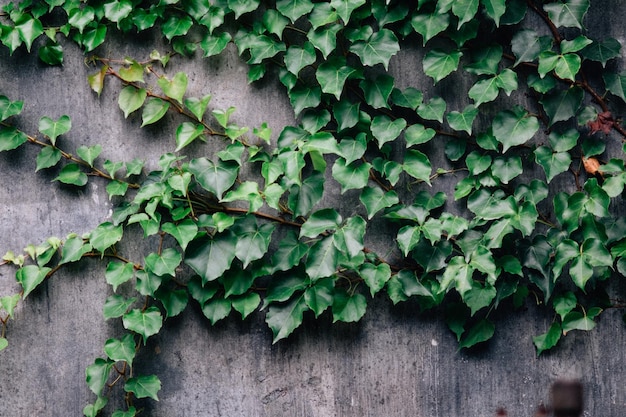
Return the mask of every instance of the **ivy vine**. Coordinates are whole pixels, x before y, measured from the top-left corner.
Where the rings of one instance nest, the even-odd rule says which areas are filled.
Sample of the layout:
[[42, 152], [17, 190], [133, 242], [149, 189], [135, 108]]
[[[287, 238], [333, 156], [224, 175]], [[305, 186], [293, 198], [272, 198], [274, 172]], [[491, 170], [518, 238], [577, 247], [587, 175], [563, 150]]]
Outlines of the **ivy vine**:
[[[17, 304], [65, 265], [87, 258], [100, 259], [111, 291], [104, 304], [104, 320], [121, 320], [126, 333], [105, 343], [102, 356], [86, 368], [86, 382], [97, 398], [83, 409], [86, 416], [96, 416], [105, 408], [112, 386], [124, 387], [126, 409], [112, 412], [115, 417], [138, 415], [134, 398], [157, 398], [161, 385], [158, 376], [133, 373], [135, 352], [162, 329], [164, 320], [180, 314], [190, 302], [197, 303], [212, 324], [236, 312], [243, 319], [260, 309], [277, 343], [297, 330], [306, 315], [331, 314], [333, 321], [359, 322], [373, 296], [387, 296], [394, 304], [413, 299], [421, 311], [440, 311], [463, 349], [487, 341], [495, 334], [493, 315], [532, 302], [555, 314], [550, 328], [532, 339], [538, 355], [552, 348], [571, 330], [590, 330], [604, 309], [622, 307], [607, 288], [626, 274], [626, 220], [618, 215], [626, 182], [623, 154], [626, 131], [619, 114], [626, 101], [626, 74], [617, 72], [623, 58], [617, 39], [594, 39], [583, 25], [591, 0], [275, 0], [164, 0], [158, 1], [27, 0], [5, 5], [0, 13], [0, 42], [12, 53], [22, 47], [48, 65], [63, 65], [64, 49], [71, 41], [82, 47], [92, 71], [86, 82], [97, 99], [104, 88], [119, 88], [118, 105], [126, 118], [141, 118], [141, 127], [158, 123], [170, 112], [185, 118], [172, 133], [172, 152], [160, 156], [158, 168], [147, 173], [142, 160], [109, 161], [102, 146], [79, 146], [73, 154], [57, 145], [57, 139], [72, 130], [71, 114], [55, 119], [42, 115], [36, 132], [22, 131], [15, 122], [25, 103], [0, 95], [0, 150], [9, 152], [23, 146], [39, 146], [35, 169], [53, 174], [56, 182], [82, 188], [90, 181], [103, 181], [115, 207], [112, 217], [87, 233], [55, 237], [3, 256], [3, 265], [14, 267], [21, 292], [0, 297], [0, 350], [8, 348], [7, 328]], [[231, 120], [236, 108], [213, 109], [210, 94], [190, 98], [186, 72], [168, 73], [168, 62], [220, 55], [232, 43], [249, 66], [249, 83], [277, 75], [292, 105], [297, 126], [241, 126]], [[149, 57], [102, 57], [97, 54], [112, 32], [127, 36], [146, 31], [162, 34], [172, 50], [152, 52]], [[416, 66], [428, 82], [399, 88], [393, 75], [393, 60], [403, 49], [421, 54]], [[452, 76], [470, 81], [461, 108], [452, 108], [430, 85], [441, 86]], [[159, 249], [133, 259], [117, 251], [118, 242], [136, 237], [136, 228]], [[205, 140], [220, 149], [211, 156], [186, 155], [189, 144]], [[378, 239], [369, 235], [383, 227], [396, 237], [382, 248], [371, 247]], [[325, 203], [345, 197], [360, 203], [348, 213]], [[556, 176], [571, 176], [571, 190], [549, 188]], [[326, 198], [331, 180], [339, 184], [341, 196]]]

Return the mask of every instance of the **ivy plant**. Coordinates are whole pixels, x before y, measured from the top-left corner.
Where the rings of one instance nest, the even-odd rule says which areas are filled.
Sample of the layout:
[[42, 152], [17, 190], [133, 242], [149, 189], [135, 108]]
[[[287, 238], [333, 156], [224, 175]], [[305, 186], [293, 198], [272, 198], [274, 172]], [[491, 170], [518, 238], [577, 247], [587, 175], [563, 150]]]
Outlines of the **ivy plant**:
[[[13, 267], [21, 292], [0, 298], [0, 350], [7, 348], [7, 324], [17, 305], [65, 265], [93, 257], [101, 261], [104, 280], [113, 288], [104, 305], [104, 320], [120, 320], [126, 333], [106, 341], [102, 354], [86, 370], [86, 382], [96, 399], [83, 410], [87, 417], [104, 411], [112, 385], [123, 386], [127, 408], [112, 413], [118, 417], [138, 414], [133, 398], [159, 399], [160, 377], [133, 372], [136, 353], [167, 321], [195, 303], [211, 324], [234, 314], [244, 320], [252, 314], [263, 314], [275, 343], [297, 331], [306, 316], [332, 315], [332, 321], [359, 322], [373, 297], [387, 297], [395, 304], [412, 299], [420, 310], [441, 314], [463, 349], [488, 341], [496, 332], [493, 315], [535, 302], [555, 317], [548, 329], [531, 339], [538, 354], [555, 347], [571, 330], [591, 330], [604, 309], [622, 307], [607, 288], [626, 274], [626, 221], [618, 215], [626, 182], [623, 151], [626, 131], [619, 113], [626, 102], [626, 74], [615, 71], [622, 57], [618, 39], [596, 39], [584, 28], [588, 9], [602, 5], [590, 0], [337, 0], [314, 2], [309, 0], [243, 1], [28, 0], [5, 4], [0, 15], [0, 42], [12, 53], [23, 48], [48, 65], [64, 65], [64, 47], [73, 42], [83, 48], [92, 72], [84, 84], [97, 100], [104, 88], [118, 88], [118, 105], [125, 118], [141, 118], [141, 128], [159, 122], [172, 112], [185, 119], [163, 135], [171, 139], [171, 152], [161, 155], [157, 170], [147, 171], [143, 160], [110, 161], [103, 146], [79, 146], [72, 155], [56, 139], [72, 130], [72, 114], [55, 119], [41, 114], [37, 133], [20, 130], [13, 121], [22, 111], [24, 102], [0, 95], [0, 152], [27, 146], [37, 147], [36, 171], [55, 172], [54, 181], [79, 188], [91, 181], [103, 181], [116, 209], [93, 230], [44, 240], [3, 256], [5, 267]], [[296, 123], [292, 126], [247, 126], [235, 121], [236, 108], [213, 108], [209, 91], [198, 97], [189, 96], [189, 74], [169, 71], [168, 63], [221, 55], [230, 43], [248, 66], [250, 84], [277, 76], [292, 106]], [[158, 33], [170, 48], [142, 57], [100, 57], [111, 34], [130, 37], [142, 32]], [[415, 72], [425, 75], [405, 88], [395, 79], [394, 61], [403, 50], [418, 53]], [[121, 241], [138, 237], [130, 228], [141, 227], [141, 237], [158, 242], [156, 251], [127, 257], [116, 249]], [[456, 78], [468, 81], [466, 90], [454, 89], [461, 107], [438, 90]], [[188, 153], [189, 145], [208, 140], [220, 149], [211, 157]], [[358, 206], [348, 213], [326, 202], [352, 197]], [[394, 238], [380, 247], [375, 230], [390, 230]], [[551, 187], [556, 177], [569, 177], [571, 188]], [[334, 189], [341, 195], [323, 198]]]

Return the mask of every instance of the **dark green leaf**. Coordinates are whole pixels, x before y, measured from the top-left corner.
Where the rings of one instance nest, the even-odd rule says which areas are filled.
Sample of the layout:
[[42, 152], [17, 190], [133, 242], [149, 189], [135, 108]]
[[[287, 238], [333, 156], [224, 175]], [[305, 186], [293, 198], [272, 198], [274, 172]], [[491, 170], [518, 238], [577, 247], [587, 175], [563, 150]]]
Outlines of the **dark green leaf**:
[[532, 138], [539, 129], [539, 123], [536, 117], [529, 115], [527, 111], [520, 107], [516, 107], [512, 110], [506, 110], [499, 113], [494, 119], [492, 126], [494, 136], [503, 146], [503, 152], [506, 152], [510, 147], [524, 144], [531, 138]]
[[435, 36], [447, 29], [450, 23], [450, 16], [446, 13], [434, 13], [430, 14], [417, 14], [412, 18], [411, 23], [413, 29], [423, 37], [423, 45]]
[[39, 58], [45, 63], [49, 65], [61, 65], [63, 62], [63, 49], [61, 45], [54, 43], [49, 43], [39, 48], [38, 53]]
[[304, 296], [307, 306], [315, 313], [315, 317], [319, 317], [325, 310], [333, 304], [334, 292], [334, 280], [330, 278], [325, 278], [316, 281], [315, 284], [306, 289]]
[[333, 322], [341, 321], [346, 322], [355, 322], [360, 320], [366, 312], [367, 302], [365, 298], [362, 294], [353, 294], [351, 295], [344, 291], [339, 290], [335, 293], [332, 307], [333, 315]]
[[189, 171], [193, 174], [200, 185], [206, 190], [214, 194], [220, 200], [224, 192], [230, 188], [235, 183], [239, 170], [239, 165], [231, 161], [220, 161], [214, 162], [206, 158], [199, 158], [192, 160], [189, 164]]
[[395, 191], [388, 191], [386, 192], [377, 187], [367, 187], [363, 189], [359, 198], [361, 202], [366, 208], [368, 215], [368, 219], [370, 219], [379, 211], [398, 203], [399, 199]]
[[365, 96], [365, 102], [375, 108], [389, 108], [388, 100], [394, 87], [394, 79], [387, 75], [380, 75], [374, 80], [366, 79], [361, 81], [359, 85]]
[[26, 265], [17, 270], [15, 276], [17, 282], [21, 285], [23, 289], [23, 293], [22, 297], [25, 299], [29, 294], [43, 282], [47, 275], [52, 269], [48, 267], [40, 267], [36, 265]]
[[383, 64], [384, 68], [388, 70], [388, 65], [391, 58], [394, 55], [400, 50], [398, 40], [394, 33], [388, 29], [382, 29], [370, 36], [367, 40], [354, 42], [350, 48], [350, 50], [359, 56], [364, 65], [369, 66], [374, 66], [377, 64]]
[[545, 333], [541, 335], [533, 337], [533, 342], [536, 348], [538, 356], [545, 351], [550, 349], [556, 345], [560, 339], [562, 333], [560, 323], [554, 322], [550, 327], [550, 329]]
[[202, 278], [203, 283], [217, 279], [229, 268], [236, 255], [236, 251], [237, 238], [231, 231], [227, 231], [213, 236], [204, 235], [198, 237], [191, 242], [186, 250], [185, 259], [185, 263], [194, 269]]
[[307, 255], [306, 263], [306, 274], [313, 280], [331, 276], [335, 274], [338, 266], [339, 255], [339, 251], [333, 243], [333, 238], [330, 236], [321, 239], [312, 246]]
[[305, 313], [309, 308], [306, 303], [304, 295], [300, 295], [284, 305], [278, 305], [274, 304], [270, 306], [266, 316], [266, 322], [272, 331], [273, 335], [273, 343], [287, 337], [298, 327], [302, 324], [304, 311]]
[[468, 348], [488, 340], [491, 339], [495, 331], [495, 325], [487, 319], [482, 319], [477, 323], [470, 328], [462, 337], [459, 343], [459, 348]]
[[560, 0], [556, 2], [544, 5], [544, 9], [548, 14], [551, 20], [556, 27], [574, 27], [582, 29], [582, 21], [590, 5], [589, 0]]

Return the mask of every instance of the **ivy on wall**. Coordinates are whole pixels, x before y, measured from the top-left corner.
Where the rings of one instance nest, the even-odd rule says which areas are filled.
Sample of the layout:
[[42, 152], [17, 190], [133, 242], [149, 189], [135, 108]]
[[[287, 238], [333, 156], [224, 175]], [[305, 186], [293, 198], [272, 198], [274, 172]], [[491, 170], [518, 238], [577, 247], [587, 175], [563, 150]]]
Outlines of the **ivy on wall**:
[[[93, 70], [86, 83], [98, 98], [105, 87], [120, 86], [118, 104], [125, 117], [141, 117], [142, 127], [159, 122], [171, 111], [185, 118], [172, 132], [172, 152], [161, 156], [156, 170], [146, 172], [143, 161], [109, 161], [102, 146], [79, 146], [73, 154], [57, 146], [57, 139], [72, 129], [71, 115], [40, 118], [38, 132], [22, 132], [12, 120], [21, 113], [24, 102], [0, 95], [0, 151], [12, 151], [22, 146], [39, 146], [36, 169], [53, 173], [57, 182], [83, 188], [88, 181], [105, 181], [107, 193], [116, 206], [111, 218], [84, 235], [71, 234], [4, 255], [4, 264], [13, 266], [22, 292], [0, 298], [0, 350], [7, 348], [7, 323], [17, 304], [65, 265], [87, 258], [100, 258], [112, 295], [106, 298], [103, 315], [106, 320], [121, 320], [127, 334], [107, 340], [102, 356], [86, 369], [86, 382], [97, 398], [83, 413], [93, 417], [105, 408], [112, 385], [124, 386], [127, 408], [113, 412], [116, 417], [137, 415], [133, 398], [157, 398], [161, 385], [158, 376], [132, 373], [136, 351], [161, 329], [164, 321], [196, 302], [211, 324], [237, 313], [243, 319], [260, 309], [276, 342], [294, 333], [306, 316], [332, 315], [333, 321], [359, 322], [373, 296], [387, 296], [394, 304], [413, 299], [422, 311], [438, 309], [463, 349], [491, 339], [496, 329], [491, 318], [497, 310], [518, 308], [526, 302], [542, 303], [555, 314], [550, 328], [532, 339], [538, 354], [552, 348], [571, 330], [590, 330], [603, 310], [620, 306], [609, 297], [607, 287], [626, 273], [626, 220], [619, 215], [626, 178], [622, 149], [626, 131], [618, 113], [626, 101], [626, 75], [614, 71], [622, 59], [620, 43], [614, 39], [595, 39], [583, 27], [591, 0], [336, 0], [315, 2], [308, 0], [214, 0], [111, 1], [29, 0], [6, 5], [0, 15], [0, 41], [12, 53], [23, 47], [49, 65], [63, 65], [63, 46], [75, 41], [84, 51]], [[236, 108], [213, 109], [210, 94], [190, 98], [186, 72], [168, 73], [168, 62], [219, 55], [232, 43], [249, 66], [250, 84], [278, 74], [299, 123], [274, 133], [268, 125], [241, 126], [231, 120]], [[423, 54], [416, 66], [433, 86], [445, 86], [450, 77], [460, 77], [471, 86], [460, 94], [465, 107], [454, 108], [429, 85], [400, 88], [388, 67], [403, 49]], [[118, 60], [96, 54], [113, 31], [127, 37], [143, 31], [158, 31], [169, 43], [171, 50]], [[120, 240], [136, 238], [138, 227], [145, 238], [156, 240], [158, 249], [133, 260], [116, 250]], [[377, 223], [396, 236], [380, 254], [369, 245]], [[189, 144], [205, 140], [220, 148], [212, 157], [186, 155]], [[360, 203], [350, 215], [327, 203], [346, 197]], [[549, 188], [558, 176], [571, 176], [572, 190]], [[338, 183], [341, 196], [327, 196], [330, 180]], [[436, 155], [441, 149], [446, 156], [443, 165]], [[454, 192], [446, 195], [452, 179]]]

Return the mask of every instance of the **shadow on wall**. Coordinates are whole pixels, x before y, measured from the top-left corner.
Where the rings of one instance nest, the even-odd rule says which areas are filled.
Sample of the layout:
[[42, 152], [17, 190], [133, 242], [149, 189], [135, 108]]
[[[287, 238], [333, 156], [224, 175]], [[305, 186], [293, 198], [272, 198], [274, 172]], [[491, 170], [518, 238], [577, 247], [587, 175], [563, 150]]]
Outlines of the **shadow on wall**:
[[[535, 412], [533, 417], [581, 417], [583, 414], [583, 385], [578, 381], [561, 380], [555, 382], [551, 388], [551, 405], [547, 406], [541, 404]], [[502, 408], [496, 412], [496, 417], [507, 417], [509, 416], [506, 410]]]

